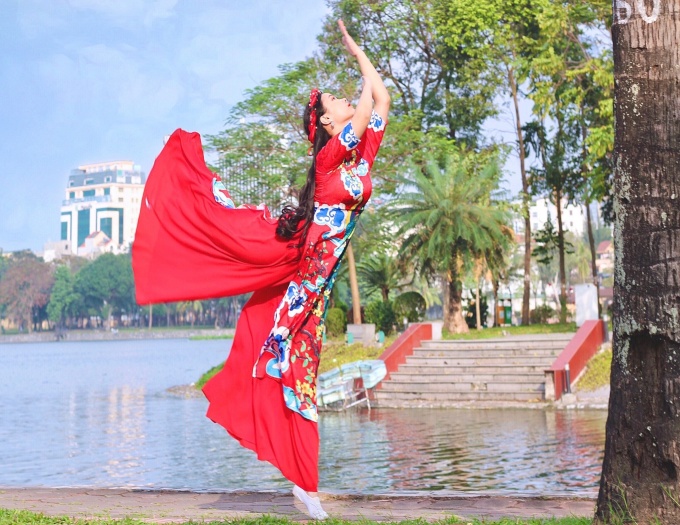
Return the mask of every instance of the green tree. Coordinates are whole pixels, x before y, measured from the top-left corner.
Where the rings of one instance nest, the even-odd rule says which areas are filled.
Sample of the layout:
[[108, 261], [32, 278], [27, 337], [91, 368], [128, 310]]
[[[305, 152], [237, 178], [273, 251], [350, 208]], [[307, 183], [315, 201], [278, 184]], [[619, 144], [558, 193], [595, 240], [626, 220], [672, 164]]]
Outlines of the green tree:
[[493, 195], [498, 189], [500, 176], [498, 152], [477, 154], [461, 149], [451, 153], [443, 163], [430, 162], [424, 170], [414, 170], [411, 177], [402, 179], [403, 189], [398, 196], [394, 211], [394, 217], [400, 224], [399, 234], [403, 236], [399, 255], [414, 263], [419, 272], [431, 275], [437, 274], [442, 275], [445, 286], [445, 327], [455, 333], [469, 331], [462, 314], [462, 278], [465, 266], [481, 253], [506, 242], [506, 232], [509, 215], [503, 207], [494, 202]]
[[75, 307], [79, 299], [78, 295], [75, 291], [75, 279], [68, 267], [62, 265], [58, 265], [55, 271], [54, 278], [54, 283], [47, 308], [48, 318], [55, 324], [63, 325], [66, 317], [75, 313]]
[[334, 22], [339, 18], [343, 19], [350, 32], [361, 39], [360, 44], [392, 88], [392, 124], [403, 119], [410, 131], [423, 132], [435, 128], [443, 128], [448, 139], [475, 146], [480, 143], [482, 123], [497, 110], [490, 102], [495, 88], [493, 78], [477, 57], [469, 54], [465, 46], [453, 47], [443, 46], [435, 22], [436, 5], [440, 2], [433, 0], [387, 0], [379, 2], [367, 2], [360, 0], [330, 0], [329, 5], [330, 12], [325, 21], [320, 39], [320, 56], [328, 63], [347, 63], [347, 59], [341, 55], [337, 45], [339, 34]]
[[25, 328], [31, 333], [39, 313], [48, 303], [54, 280], [53, 267], [27, 251], [12, 254], [0, 282], [0, 303], [5, 307], [5, 315], [21, 328]]
[[75, 276], [74, 290], [82, 297], [82, 305], [89, 313], [99, 315], [110, 320], [111, 315], [119, 315], [123, 313], [130, 313], [135, 310], [134, 285], [130, 258], [129, 254], [116, 255], [109, 253], [105, 253], [81, 269]]
[[521, 215], [524, 220], [524, 247], [522, 324], [530, 324], [529, 312], [531, 261], [531, 223], [530, 219], [531, 185], [527, 161], [527, 153], [520, 109], [521, 102], [525, 98], [522, 88], [530, 77], [534, 62], [540, 57], [540, 21], [549, 3], [539, 0], [516, 0], [509, 2], [498, 0], [483, 0], [471, 2], [465, 0], [437, 1], [435, 20], [443, 45], [451, 49], [466, 49], [467, 53], [475, 57], [475, 63], [486, 72], [485, 79], [495, 79], [489, 83], [496, 89], [493, 93], [511, 101], [516, 138], [515, 143], [522, 185], [521, 200]]
[[560, 290], [560, 322], [565, 324], [567, 311], [566, 305], [567, 297], [566, 259], [567, 247], [565, 240], [565, 231], [562, 216], [564, 203], [570, 195], [574, 195], [580, 182], [580, 174], [575, 168], [574, 159], [572, 155], [575, 146], [574, 129], [557, 104], [555, 113], [556, 123], [556, 129], [553, 135], [549, 136], [548, 132], [542, 122], [530, 122], [525, 126], [527, 142], [539, 160], [540, 164], [532, 169], [535, 191], [539, 192], [544, 191], [548, 193], [550, 200], [555, 205], [557, 228], [555, 239], [558, 259]]
[[372, 255], [364, 258], [357, 266], [358, 275], [365, 291], [370, 295], [374, 293], [380, 293], [383, 301], [388, 301], [390, 292], [398, 288], [400, 279], [401, 272], [397, 260], [385, 253], [377, 255]]
[[187, 301], [181, 302], [177, 304], [177, 311], [190, 319], [191, 326], [194, 327], [197, 316], [199, 316], [204, 311], [204, 307], [202, 302], [197, 300], [198, 301]]

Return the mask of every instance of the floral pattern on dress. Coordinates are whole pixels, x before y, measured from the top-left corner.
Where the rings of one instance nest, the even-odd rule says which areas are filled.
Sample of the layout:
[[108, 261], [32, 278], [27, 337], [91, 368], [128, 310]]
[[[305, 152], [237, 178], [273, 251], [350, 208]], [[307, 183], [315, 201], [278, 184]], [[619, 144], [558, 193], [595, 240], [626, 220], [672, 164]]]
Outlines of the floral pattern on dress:
[[323, 339], [326, 310], [341, 261], [360, 215], [371, 194], [370, 167], [381, 142], [385, 123], [375, 112], [371, 119], [375, 126], [368, 128], [359, 141], [350, 123], [317, 154], [317, 162], [314, 220], [309, 228], [297, 276], [289, 285], [274, 315], [274, 325], [261, 350], [260, 357], [252, 371], [255, 377], [271, 377], [281, 382], [283, 398], [287, 407], [308, 420], [317, 421], [316, 396], [316, 380]]

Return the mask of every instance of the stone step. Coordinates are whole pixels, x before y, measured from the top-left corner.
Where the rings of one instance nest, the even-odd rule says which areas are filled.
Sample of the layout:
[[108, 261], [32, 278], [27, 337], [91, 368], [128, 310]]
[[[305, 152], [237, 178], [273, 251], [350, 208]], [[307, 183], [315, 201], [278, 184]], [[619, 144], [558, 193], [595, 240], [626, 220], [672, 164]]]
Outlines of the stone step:
[[497, 356], [489, 357], [466, 357], [450, 358], [438, 356], [414, 356], [406, 357], [406, 364], [420, 366], [429, 366], [433, 365], [448, 366], [481, 366], [504, 365], [533, 366], [541, 366], [549, 368], [555, 360], [555, 356], [517, 356], [501, 357]]
[[412, 355], [418, 356], [431, 357], [435, 356], [448, 357], [493, 356], [505, 357], [508, 356], [552, 356], [556, 357], [561, 351], [561, 349], [533, 349], [529, 350], [512, 348], [498, 349], [486, 348], [470, 350], [462, 349], [436, 348], [438, 349], [428, 348], [416, 348]]
[[397, 382], [387, 381], [382, 383], [381, 392], [420, 393], [429, 392], [448, 393], [488, 391], [501, 392], [533, 392], [542, 397], [544, 389], [544, 382], [534, 382], [514, 381], [508, 380], [496, 382], [434, 382], [433, 381], [401, 381]]
[[434, 349], [479, 350], [498, 349], [496, 350], [509, 349], [526, 350], [543, 349], [562, 350], [569, 341], [556, 341], [523, 342], [513, 341], [502, 341], [487, 343], [479, 341], [468, 343], [457, 341], [421, 341], [420, 348], [429, 350]]
[[504, 372], [492, 373], [485, 373], [478, 370], [472, 373], [443, 373], [439, 375], [433, 375], [413, 374], [405, 372], [396, 372], [391, 374], [389, 382], [410, 382], [425, 381], [438, 384], [443, 383], [468, 383], [491, 382], [503, 382], [508, 381], [517, 382], [544, 383], [544, 372], [525, 373], [517, 372], [510, 370]]
[[543, 392], [521, 392], [487, 391], [455, 392], [438, 392], [434, 391], [428, 392], [384, 392], [379, 389], [376, 393], [377, 404], [381, 405], [383, 401], [387, 404], [391, 402], [397, 403], [402, 402], [440, 403], [444, 404], [465, 401], [543, 401]]
[[556, 341], [567, 342], [573, 338], [576, 332], [571, 333], [521, 335], [502, 337], [495, 337], [487, 339], [441, 339], [433, 340], [431, 339], [423, 341], [423, 344], [468, 344], [491, 343], [517, 343], [515, 342], [526, 343], [536, 342], [545, 343], [551, 343]]
[[459, 366], [453, 365], [435, 364], [423, 366], [416, 364], [407, 363], [399, 366], [399, 373], [423, 375], [456, 375], [470, 373], [498, 374], [509, 373], [539, 373], [542, 375], [546, 369], [546, 365], [538, 364], [523, 365], [513, 364], [479, 365], [467, 365]]

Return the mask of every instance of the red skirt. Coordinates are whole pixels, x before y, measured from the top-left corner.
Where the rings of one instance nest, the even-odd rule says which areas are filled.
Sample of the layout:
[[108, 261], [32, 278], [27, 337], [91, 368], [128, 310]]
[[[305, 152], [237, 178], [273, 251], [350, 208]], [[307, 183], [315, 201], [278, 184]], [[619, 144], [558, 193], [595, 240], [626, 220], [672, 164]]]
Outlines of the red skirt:
[[255, 292], [240, 314], [231, 351], [223, 370], [205, 385], [204, 392], [209, 401], [208, 417], [221, 425], [245, 447], [255, 451], [259, 459], [268, 461], [278, 468], [286, 478], [308, 491], [317, 491], [319, 439], [317, 425], [286, 408], [281, 383], [271, 377], [253, 378], [253, 367], [274, 323], [274, 311], [281, 301], [288, 282], [295, 276], [300, 262], [299, 240], [285, 241], [275, 236], [276, 223], [265, 210], [254, 208], [228, 208], [216, 201], [213, 186], [216, 175], [206, 167], [199, 134], [177, 130], [171, 137], [156, 160], [146, 183], [132, 253], [137, 301], [141, 304], [196, 300]]
[[260, 460], [268, 461], [280, 470], [285, 477], [305, 490], [316, 492], [318, 484], [319, 437], [317, 423], [306, 419], [285, 406], [280, 382], [268, 376], [261, 378], [253, 377], [253, 368], [260, 354], [260, 350], [271, 329], [271, 321], [287, 286], [279, 287], [256, 292], [247, 303], [239, 318], [230, 354], [223, 369], [204, 386], [203, 391], [210, 403], [207, 415], [210, 419], [224, 427], [243, 446], [255, 452]]

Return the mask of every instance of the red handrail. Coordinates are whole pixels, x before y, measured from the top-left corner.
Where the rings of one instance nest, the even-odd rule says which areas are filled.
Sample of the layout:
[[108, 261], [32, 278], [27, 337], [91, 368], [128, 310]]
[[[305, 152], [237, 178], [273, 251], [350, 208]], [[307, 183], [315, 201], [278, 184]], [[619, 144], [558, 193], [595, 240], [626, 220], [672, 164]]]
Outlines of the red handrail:
[[[385, 362], [387, 373], [383, 381], [389, 379], [392, 372], [396, 372], [399, 366], [405, 362], [408, 355], [412, 355], [414, 349], [420, 345], [423, 340], [432, 339], [432, 325], [429, 323], [413, 323], [381, 354], [379, 358]], [[381, 383], [376, 387], [381, 389]]]
[[[594, 356], [605, 339], [605, 326], [602, 320], [590, 320], [584, 322], [577, 332], [554, 362], [550, 369], [546, 370], [546, 375], [552, 374], [554, 387], [554, 400], [558, 401], [567, 390], [566, 365], [569, 367], [570, 383], [574, 382], [585, 368], [589, 360]], [[546, 389], [546, 398], [551, 397]]]

